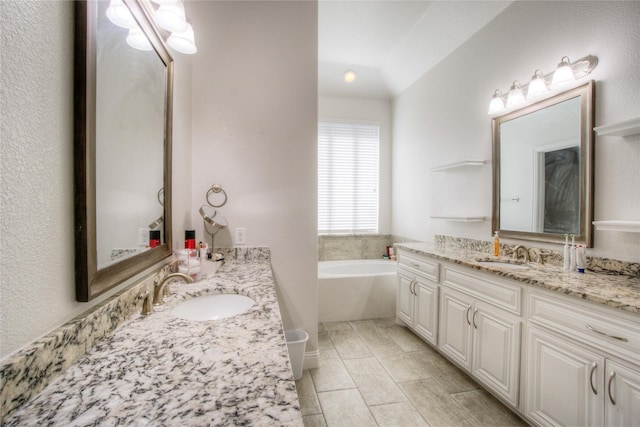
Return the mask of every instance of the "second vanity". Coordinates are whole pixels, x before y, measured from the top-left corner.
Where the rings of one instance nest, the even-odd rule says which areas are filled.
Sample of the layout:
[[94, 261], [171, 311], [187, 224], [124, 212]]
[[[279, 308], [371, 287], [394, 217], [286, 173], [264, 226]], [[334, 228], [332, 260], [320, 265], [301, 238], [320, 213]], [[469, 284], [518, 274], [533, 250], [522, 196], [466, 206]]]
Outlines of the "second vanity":
[[486, 254], [418, 243], [398, 244], [397, 318], [533, 425], [587, 425], [607, 426], [638, 425], [640, 420], [640, 278], [630, 276], [564, 272], [561, 267], [517, 264], [484, 261]]
[[[201, 280], [193, 284], [170, 283], [172, 294], [163, 305], [147, 316], [142, 316], [139, 310], [112, 333], [104, 338], [42, 391], [3, 420], [3, 425], [229, 425], [303, 425], [281, 321], [269, 259], [257, 261], [226, 261], [215, 275], [207, 275]], [[219, 293], [233, 293], [250, 297], [257, 303], [243, 313], [223, 319], [210, 321], [192, 321], [178, 318], [170, 311], [183, 301], [199, 296]]]

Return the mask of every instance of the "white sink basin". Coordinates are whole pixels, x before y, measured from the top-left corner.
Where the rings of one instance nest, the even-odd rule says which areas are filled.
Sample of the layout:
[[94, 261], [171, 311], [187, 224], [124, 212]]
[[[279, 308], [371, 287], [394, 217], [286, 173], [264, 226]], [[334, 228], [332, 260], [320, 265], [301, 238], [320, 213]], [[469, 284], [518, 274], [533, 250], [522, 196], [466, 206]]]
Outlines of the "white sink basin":
[[172, 310], [172, 314], [177, 317], [182, 319], [198, 321], [216, 320], [236, 315], [244, 312], [255, 305], [255, 301], [248, 297], [237, 294], [214, 294], [210, 295], [206, 295], [187, 300], [178, 305]]
[[497, 261], [481, 261], [476, 263], [478, 263], [478, 264], [489, 267], [496, 267], [508, 269], [519, 270], [523, 270], [528, 269], [530, 268], [526, 265], [514, 263], [505, 262]]

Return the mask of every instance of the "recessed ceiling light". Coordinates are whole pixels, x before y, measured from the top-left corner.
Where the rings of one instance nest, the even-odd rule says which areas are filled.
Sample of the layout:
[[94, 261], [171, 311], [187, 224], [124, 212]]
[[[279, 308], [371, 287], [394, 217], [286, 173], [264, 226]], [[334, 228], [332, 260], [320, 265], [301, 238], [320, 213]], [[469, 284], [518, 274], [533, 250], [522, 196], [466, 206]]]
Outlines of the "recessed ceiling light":
[[349, 83], [353, 82], [356, 78], [356, 74], [355, 71], [351, 70], [348, 70], [344, 72], [343, 78], [345, 82]]

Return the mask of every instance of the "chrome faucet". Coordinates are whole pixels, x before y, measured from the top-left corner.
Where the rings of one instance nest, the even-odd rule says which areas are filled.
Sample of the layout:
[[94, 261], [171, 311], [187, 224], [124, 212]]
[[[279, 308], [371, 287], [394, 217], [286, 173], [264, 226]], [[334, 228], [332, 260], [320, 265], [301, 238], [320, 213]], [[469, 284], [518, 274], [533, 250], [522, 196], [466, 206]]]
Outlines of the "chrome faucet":
[[165, 277], [160, 283], [155, 285], [154, 288], [153, 305], [158, 306], [164, 304], [164, 296], [163, 294], [166, 286], [168, 290], [168, 282], [174, 279], [180, 279], [187, 283], [192, 283], [193, 279], [189, 276], [185, 274], [181, 273], [172, 273]]
[[526, 247], [522, 245], [518, 245], [514, 247], [513, 252], [513, 258], [515, 259], [519, 259], [519, 253], [522, 252], [525, 262], [529, 262], [531, 261], [530, 254]]

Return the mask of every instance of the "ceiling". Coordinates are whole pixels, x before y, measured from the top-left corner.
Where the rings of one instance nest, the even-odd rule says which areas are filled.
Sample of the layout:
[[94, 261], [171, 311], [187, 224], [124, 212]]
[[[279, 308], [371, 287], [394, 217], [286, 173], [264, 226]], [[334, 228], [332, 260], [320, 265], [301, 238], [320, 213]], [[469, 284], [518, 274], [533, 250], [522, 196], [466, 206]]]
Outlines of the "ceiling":
[[[319, 59], [318, 82], [320, 95], [375, 98], [390, 98], [404, 91], [420, 77], [446, 57], [504, 10], [512, 1], [436, 1], [416, 0], [412, 1], [398, 0], [319, 0], [319, 42], [318, 51]], [[352, 68], [358, 75], [353, 83], [343, 82], [343, 73]]]

